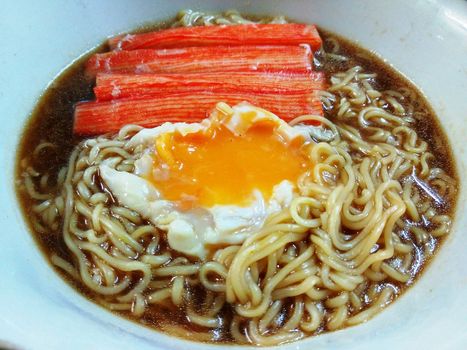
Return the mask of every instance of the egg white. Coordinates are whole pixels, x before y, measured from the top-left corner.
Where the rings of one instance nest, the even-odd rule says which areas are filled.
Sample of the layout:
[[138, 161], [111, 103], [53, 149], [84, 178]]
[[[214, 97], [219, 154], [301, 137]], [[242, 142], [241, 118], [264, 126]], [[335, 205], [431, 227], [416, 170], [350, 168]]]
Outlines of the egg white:
[[[141, 130], [129, 140], [128, 147], [135, 147], [141, 145], [145, 148], [142, 155], [135, 163], [135, 172], [131, 173], [115, 170], [104, 161], [99, 167], [100, 175], [112, 193], [116, 197], [120, 204], [137, 212], [155, 226], [166, 232], [168, 243], [171, 248], [187, 255], [204, 260], [209, 253], [209, 245], [219, 245], [241, 244], [247, 236], [261, 229], [267, 218], [290, 206], [293, 199], [298, 195], [295, 184], [285, 180], [275, 185], [270, 199], [266, 200], [258, 189], [251, 194], [253, 199], [249, 205], [243, 207], [236, 205], [215, 205], [211, 207], [201, 207], [185, 211], [179, 210], [174, 202], [163, 198], [160, 191], [151, 183], [142, 177], [152, 172], [152, 155], [155, 151], [154, 143], [157, 136], [164, 133], [170, 133], [177, 131], [183, 134], [195, 133], [207, 128], [212, 120], [206, 119], [199, 123], [167, 123], [154, 128]], [[286, 140], [291, 140], [299, 136], [309, 139], [309, 135], [304, 127], [292, 127], [270, 112], [243, 103], [232, 107], [234, 113], [226, 126], [233, 131], [241, 133], [245, 126], [242, 122], [241, 114], [253, 112], [257, 114], [250, 120], [251, 124], [264, 119], [276, 121], [279, 126], [276, 131]]]

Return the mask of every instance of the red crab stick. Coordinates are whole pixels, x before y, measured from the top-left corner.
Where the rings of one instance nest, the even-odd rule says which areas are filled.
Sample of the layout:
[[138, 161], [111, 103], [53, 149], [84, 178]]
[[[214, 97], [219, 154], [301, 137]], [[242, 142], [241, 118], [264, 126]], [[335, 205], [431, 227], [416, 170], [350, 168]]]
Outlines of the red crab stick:
[[256, 72], [230, 73], [214, 73], [172, 74], [116, 74], [98, 73], [96, 81], [95, 94], [98, 101], [105, 101], [123, 98], [139, 98], [156, 97], [162, 94], [173, 93], [209, 91], [213, 92], [240, 92], [291, 94], [300, 92], [304, 93], [316, 90], [324, 90], [324, 74], [320, 72], [313, 72], [302, 74], [276, 74]]
[[127, 51], [114, 51], [106, 53], [93, 55], [87, 63], [86, 68], [88, 75], [92, 76], [100, 72], [151, 73], [181, 73], [204, 72], [238, 72], [255, 71], [278, 72], [310, 72], [312, 68], [310, 47], [306, 45], [298, 46], [239, 46], [193, 47], [169, 49], [150, 49]]
[[227, 25], [205, 26], [185, 27], [175, 28], [140, 34], [128, 34], [115, 37], [108, 40], [109, 46], [113, 49], [132, 50], [136, 49], [159, 48], [168, 48], [194, 46], [243, 45], [288, 45], [309, 44], [313, 51], [317, 50], [321, 46], [322, 42], [318, 32], [314, 25], [297, 24], [246, 24], [242, 25]]
[[136, 124], [146, 127], [154, 127], [165, 122], [196, 122], [205, 119], [218, 102], [223, 101], [231, 105], [246, 101], [271, 111], [286, 120], [305, 114], [322, 114], [321, 103], [317, 92], [303, 93], [289, 95], [238, 93], [187, 92], [175, 94], [162, 95], [156, 98], [148, 99], [125, 99], [101, 102], [85, 102], [76, 104], [74, 118], [74, 133], [82, 135], [92, 135], [118, 131], [122, 127], [127, 124]]

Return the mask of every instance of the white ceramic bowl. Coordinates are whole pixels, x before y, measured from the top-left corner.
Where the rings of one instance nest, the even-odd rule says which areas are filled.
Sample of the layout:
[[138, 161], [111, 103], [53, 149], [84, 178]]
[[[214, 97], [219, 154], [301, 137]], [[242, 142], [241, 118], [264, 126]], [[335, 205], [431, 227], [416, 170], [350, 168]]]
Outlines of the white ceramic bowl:
[[[0, 32], [2, 36], [0, 47], [0, 154], [1, 158], [0, 183], [2, 187], [0, 197], [0, 341], [26, 349], [194, 349], [220, 348], [216, 346], [188, 342], [155, 332], [113, 315], [82, 297], [54, 273], [37, 248], [23, 221], [13, 190], [15, 151], [21, 130], [35, 103], [51, 80], [77, 57], [101, 42], [108, 36], [131, 29], [145, 22], [168, 18], [183, 8], [222, 10], [233, 8], [251, 14], [284, 14], [300, 21], [313, 22], [356, 41], [379, 54], [422, 89], [437, 113], [451, 141], [462, 182], [467, 173], [467, 1], [371, 1], [293, 1], [178, 1], [126, 1], [122, 0], [102, 1], [82, 0], [66, 1], [54, 0], [42, 1], [16, 0], [2, 2], [0, 13]], [[418, 282], [398, 301], [366, 324], [285, 345], [279, 349], [384, 349], [416, 347], [422, 349], [467, 349], [467, 213], [464, 203], [467, 198], [466, 185], [462, 183], [459, 204], [452, 232], [436, 258]]]

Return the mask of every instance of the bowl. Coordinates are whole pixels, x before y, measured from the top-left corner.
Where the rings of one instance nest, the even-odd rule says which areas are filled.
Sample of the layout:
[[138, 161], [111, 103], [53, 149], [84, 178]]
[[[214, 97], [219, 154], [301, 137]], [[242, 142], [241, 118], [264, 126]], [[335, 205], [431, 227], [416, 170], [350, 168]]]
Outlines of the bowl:
[[144, 23], [166, 19], [187, 8], [220, 11], [233, 8], [245, 13], [263, 15], [283, 14], [299, 21], [315, 23], [355, 41], [378, 54], [421, 89], [433, 106], [450, 140], [461, 179], [458, 207], [452, 231], [438, 254], [417, 283], [395, 303], [365, 324], [280, 346], [279, 349], [361, 349], [388, 348], [467, 349], [467, 234], [467, 212], [465, 205], [467, 194], [464, 177], [467, 173], [467, 98], [467, 2], [461, 0], [439, 1], [346, 1], [342, 0], [320, 1], [212, 1], [126, 1], [122, 0], [104, 1], [79, 0], [67, 1], [41, 1], [17, 0], [3, 3], [0, 15], [0, 31], [3, 35], [0, 59], [0, 153], [1, 159], [0, 182], [3, 186], [0, 198], [1, 255], [0, 274], [0, 347], [27, 349], [140, 349], [248, 349], [243, 346], [220, 346], [190, 342], [153, 331], [116, 316], [96, 305], [77, 293], [54, 272], [41, 254], [25, 224], [14, 191], [14, 172], [15, 152], [23, 126], [38, 99], [51, 81], [74, 60], [103, 41], [106, 37], [132, 29]]

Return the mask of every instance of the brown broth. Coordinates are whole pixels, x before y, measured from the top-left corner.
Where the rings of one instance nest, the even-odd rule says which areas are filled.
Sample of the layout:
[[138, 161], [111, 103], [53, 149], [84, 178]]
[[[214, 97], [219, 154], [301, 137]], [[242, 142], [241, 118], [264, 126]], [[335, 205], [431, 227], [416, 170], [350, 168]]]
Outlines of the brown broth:
[[[25, 126], [18, 146], [16, 174], [18, 179], [21, 175], [21, 160], [30, 154], [40, 142], [45, 140], [57, 145], [60, 152], [54, 155], [42, 154], [35, 166], [39, 171], [51, 170], [55, 173], [65, 165], [73, 148], [81, 139], [72, 135], [73, 107], [75, 103], [93, 98], [93, 83], [84, 76], [84, 63], [90, 55], [87, 55], [72, 65], [59, 76], [44, 93], [38, 102]], [[325, 62], [321, 68], [328, 77], [337, 70], [345, 70], [357, 64], [363, 67], [365, 71], [378, 73], [377, 88], [382, 90], [406, 87], [413, 91], [417, 97], [416, 109], [425, 111], [426, 118], [416, 123], [417, 132], [429, 145], [430, 150], [435, 156], [434, 166], [442, 168], [452, 177], [457, 180], [457, 173], [447, 138], [432, 109], [424, 97], [413, 84], [377, 56], [347, 40], [327, 31], [320, 29], [321, 34], [325, 42], [324, 48], [327, 49], [326, 38], [336, 38], [341, 48], [339, 53], [351, 59], [344, 64], [330, 64]], [[189, 322], [183, 309], [162, 306], [149, 308], [142, 318], [135, 321], [153, 328], [175, 335], [202, 341], [210, 341], [233, 342], [232, 338], [226, 329], [212, 331], [210, 340], [206, 338], [204, 329]], [[22, 208], [24, 217], [38, 245], [47, 259], [54, 253], [70, 261], [70, 256], [59, 231], [42, 234], [36, 233], [27, 217], [36, 201], [30, 199], [26, 193], [18, 190], [17, 195]], [[72, 279], [60, 269], [51, 264], [60, 276], [88, 298], [98, 303], [95, 295], [79, 282]], [[454, 200], [437, 209], [453, 216], [456, 202]], [[225, 306], [222, 312], [224, 322], [228, 324], [232, 316], [232, 310]], [[136, 32], [148, 31], [168, 26], [169, 22], [141, 28]], [[409, 284], [393, 284], [402, 293], [415, 279], [414, 277]], [[420, 270], [427, 266], [429, 259], [422, 259], [416, 277], [420, 276]], [[106, 46], [102, 45], [93, 52], [105, 51]], [[131, 315], [124, 312], [116, 313], [131, 319]], [[285, 313], [290, 312], [290, 304], [283, 307]], [[199, 296], [198, 300], [202, 301], [202, 291], [195, 291]], [[332, 112], [325, 115], [332, 120], [334, 116]], [[322, 326], [316, 333], [324, 331]], [[437, 243], [435, 248], [438, 249], [441, 244]]]

